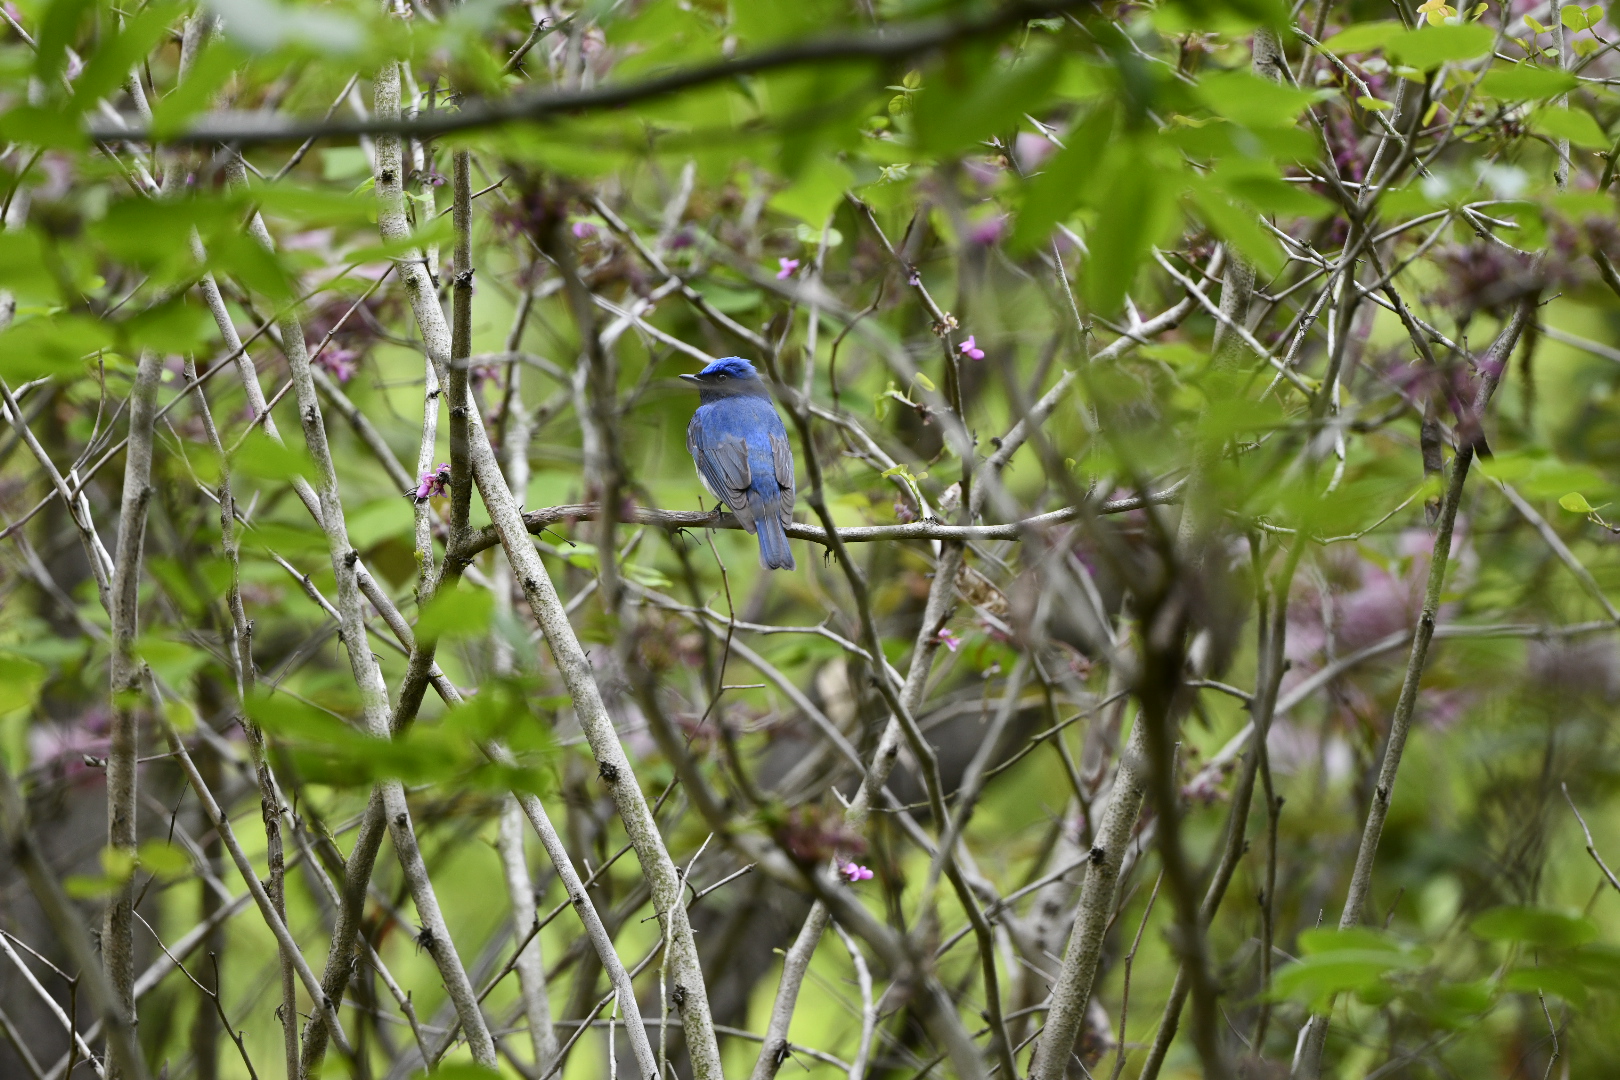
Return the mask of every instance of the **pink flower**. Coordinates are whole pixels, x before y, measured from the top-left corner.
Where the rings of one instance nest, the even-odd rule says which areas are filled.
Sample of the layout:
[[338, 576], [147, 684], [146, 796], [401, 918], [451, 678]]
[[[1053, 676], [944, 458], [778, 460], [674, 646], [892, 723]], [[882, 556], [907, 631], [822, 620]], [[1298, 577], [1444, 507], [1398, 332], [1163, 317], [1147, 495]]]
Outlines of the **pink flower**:
[[448, 494], [451, 469], [449, 463], [440, 463], [434, 470], [421, 474], [417, 488], [411, 494], [416, 502], [421, 503], [433, 497], [442, 497]]
[[973, 243], [984, 246], [991, 246], [997, 243], [1005, 236], [1008, 219], [1006, 215], [996, 215], [969, 226], [968, 239]]
[[583, 220], [573, 222], [571, 229], [572, 235], [577, 239], [583, 240], [591, 238], [595, 236], [597, 232], [597, 228], [593, 223]]
[[332, 347], [322, 351], [315, 358], [315, 364], [341, 384], [346, 383], [357, 373], [359, 356], [356, 350]]
[[851, 861], [839, 867], [839, 872], [848, 882], [853, 883], [870, 879], [874, 876], [872, 870]]
[[779, 270], [776, 275], [776, 280], [783, 280], [789, 278], [796, 272], [800, 265], [800, 261], [796, 259], [783, 258], [779, 258]]
[[967, 339], [958, 345], [959, 353], [973, 360], [982, 360], [985, 356], [984, 351], [976, 346], [976, 340], [974, 335], [969, 335]]
[[1015, 137], [1014, 152], [1021, 167], [1026, 170], [1038, 170], [1057, 148], [1055, 143], [1044, 136], [1030, 132], [1021, 132]]
[[954, 653], [959, 648], [962, 643], [961, 639], [952, 633], [947, 627], [939, 631], [937, 635], [938, 641]]
[[471, 381], [476, 385], [489, 381], [497, 380], [499, 373], [499, 366], [494, 364], [478, 364], [471, 367], [469, 373]]
[[909, 286], [916, 287], [921, 286], [920, 272], [917, 268], [913, 267], [909, 272], [907, 281]]

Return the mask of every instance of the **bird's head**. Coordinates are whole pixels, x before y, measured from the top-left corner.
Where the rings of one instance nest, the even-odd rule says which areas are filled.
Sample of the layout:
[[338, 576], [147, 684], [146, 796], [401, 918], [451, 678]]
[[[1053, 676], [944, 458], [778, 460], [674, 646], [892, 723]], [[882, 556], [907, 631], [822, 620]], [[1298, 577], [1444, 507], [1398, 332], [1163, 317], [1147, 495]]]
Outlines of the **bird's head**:
[[707, 402], [721, 397], [742, 395], [755, 396], [768, 396], [768, 392], [756, 369], [748, 360], [738, 357], [727, 357], [713, 362], [696, 374], [681, 374], [680, 378], [694, 385], [700, 390], [703, 400]]

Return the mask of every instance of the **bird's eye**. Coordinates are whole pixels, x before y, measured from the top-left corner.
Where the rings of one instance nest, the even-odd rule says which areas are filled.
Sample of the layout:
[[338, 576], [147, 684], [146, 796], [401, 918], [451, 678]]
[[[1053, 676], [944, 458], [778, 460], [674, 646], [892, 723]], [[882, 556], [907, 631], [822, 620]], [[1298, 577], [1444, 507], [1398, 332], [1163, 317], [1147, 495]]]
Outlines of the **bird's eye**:
[[726, 374], [720, 374], [718, 377], [719, 380], [725, 380], [730, 377]]

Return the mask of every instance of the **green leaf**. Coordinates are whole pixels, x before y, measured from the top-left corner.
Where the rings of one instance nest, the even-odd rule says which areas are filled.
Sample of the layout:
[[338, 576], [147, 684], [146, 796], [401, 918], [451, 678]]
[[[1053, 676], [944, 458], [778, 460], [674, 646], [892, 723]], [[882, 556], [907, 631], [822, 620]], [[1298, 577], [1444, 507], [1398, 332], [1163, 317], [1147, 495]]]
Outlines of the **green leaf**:
[[0, 715], [23, 709], [31, 709], [36, 703], [46, 675], [46, 668], [34, 660], [10, 653], [0, 652]]
[[1488, 54], [1494, 44], [1496, 35], [1489, 27], [1477, 23], [1454, 26], [1431, 26], [1403, 33], [1389, 40], [1384, 50], [1391, 59], [1425, 71], [1432, 70], [1444, 63], [1469, 60]]
[[1559, 499], [1559, 505], [1567, 511], [1580, 514], [1589, 514], [1593, 512], [1593, 508], [1580, 492], [1570, 492]]
[[848, 23], [852, 9], [848, 4], [826, 0], [792, 0], [788, 2], [763, 2], [759, 0], [739, 0], [731, 6], [732, 16], [731, 29], [738, 39], [755, 46], [776, 42], [801, 39], [809, 33], [831, 33], [842, 24]]
[[11, 290], [19, 301], [50, 301], [59, 297], [55, 279], [47, 266], [43, 241], [38, 233], [31, 229], [0, 232], [0, 285]]
[[639, 563], [626, 563], [622, 568], [624, 575], [633, 582], [644, 587], [661, 589], [668, 588], [671, 584], [670, 579], [663, 573], [654, 567]]
[[1049, 159], [1042, 170], [1028, 182], [1023, 203], [1009, 242], [1009, 247], [1016, 252], [1026, 252], [1045, 240], [1057, 223], [1067, 217], [1079, 203], [1104, 156], [1097, 148], [1106, 146], [1114, 123], [1114, 110], [1105, 104], [1095, 109], [1068, 133], [1065, 146]]
[[1409, 995], [1405, 1000], [1417, 1011], [1442, 1027], [1455, 1030], [1475, 1021], [1492, 1007], [1496, 997], [1489, 979], [1459, 983], [1440, 983], [1428, 988], [1426, 993]]
[[1598, 928], [1591, 920], [1576, 914], [1554, 909], [1530, 906], [1503, 906], [1488, 911], [1473, 920], [1472, 929], [1476, 935], [1488, 940], [1509, 941], [1544, 947], [1564, 947], [1580, 945], [1594, 940], [1598, 935]]
[[1571, 949], [1564, 959], [1571, 971], [1577, 972], [1586, 984], [1611, 990], [1620, 989], [1620, 946], [1597, 942]]
[[267, 216], [284, 218], [305, 229], [325, 226], [348, 227], [370, 231], [374, 226], [375, 199], [368, 194], [303, 187], [274, 186], [253, 187], [251, 195]]
[[1208, 107], [1216, 114], [1248, 127], [1290, 127], [1307, 106], [1332, 94], [1295, 89], [1242, 71], [1228, 71], [1207, 75], [1200, 79], [1196, 92]]
[[1365, 927], [1336, 928], [1326, 927], [1303, 931], [1299, 937], [1299, 949], [1302, 955], [1315, 956], [1337, 951], [1355, 951], [1378, 950], [1399, 953], [1406, 946], [1386, 932]]
[[96, 101], [122, 85], [128, 78], [131, 70], [138, 67], [180, 14], [178, 7], [170, 4], [158, 3], [150, 6], [124, 21], [123, 26], [114, 33], [104, 37], [74, 82], [72, 109], [82, 113], [94, 107]]
[[1154, 239], [1162, 208], [1168, 200], [1164, 170], [1122, 159], [1102, 196], [1100, 205], [1106, 208], [1089, 234], [1090, 256], [1085, 268], [1083, 283], [1088, 301], [1097, 314], [1111, 313], [1119, 307]]
[[1383, 46], [1392, 39], [1405, 32], [1403, 24], [1394, 20], [1385, 20], [1358, 24], [1330, 37], [1321, 43], [1325, 50], [1339, 55], [1372, 51]]
[[1338, 949], [1306, 957], [1279, 970], [1273, 978], [1272, 996], [1278, 998], [1302, 999], [1316, 1008], [1325, 1005], [1334, 995], [1349, 991], [1375, 993], [1387, 972], [1420, 966], [1417, 957], [1400, 951], [1381, 949]]
[[715, 284], [707, 284], [700, 287], [699, 291], [706, 301], [723, 314], [733, 315], [754, 310], [759, 306], [763, 298], [761, 293], [755, 289], [735, 289]]
[[[240, 229], [229, 232], [217, 232], [206, 239], [208, 266], [215, 274], [233, 277], [248, 289], [275, 301], [287, 301], [293, 298], [291, 278], [276, 256]], [[357, 262], [362, 260], [359, 252], [349, 254]]]
[[1395, 108], [1392, 103], [1367, 95], [1362, 95], [1355, 98], [1356, 103], [1366, 110], [1373, 111], [1390, 111]]
[[73, 150], [85, 148], [89, 141], [83, 130], [77, 113], [60, 107], [19, 104], [0, 115], [0, 138], [14, 142], [25, 143], [37, 148]]
[[469, 1063], [442, 1064], [428, 1077], [427, 1073], [418, 1072], [413, 1074], [413, 1080], [500, 1080], [500, 1075], [497, 1071]]
[[154, 839], [141, 844], [136, 853], [139, 866], [155, 877], [173, 879], [188, 876], [193, 868], [190, 858], [183, 850], [164, 841]]
[[67, 50], [72, 45], [85, 14], [94, 8], [93, 0], [52, 0], [45, 9], [36, 34], [35, 73], [50, 94], [56, 92], [57, 78], [67, 65]]
[[307, 5], [285, 5], [272, 0], [210, 0], [210, 8], [223, 19], [225, 36], [250, 52], [266, 53], [290, 47], [301, 47], [330, 56], [350, 55], [360, 51], [365, 46], [367, 38], [365, 27], [360, 21], [334, 7]]
[[615, 76], [620, 78], [641, 75], [675, 63], [692, 63], [719, 55], [721, 47], [720, 28], [708, 13], [676, 0], [656, 0], [643, 6], [633, 17], [619, 19], [606, 26], [608, 43], [627, 52], [625, 59], [615, 66]]
[[1209, 358], [1208, 351], [1183, 342], [1153, 344], [1140, 347], [1137, 351], [1139, 355], [1168, 364], [1176, 368], [1193, 369], [1203, 365]]
[[176, 354], [193, 352], [216, 333], [216, 326], [209, 313], [187, 295], [181, 295], [140, 313], [117, 325], [120, 341], [131, 354], [142, 348], [149, 348], [163, 353]]
[[1208, 225], [1225, 240], [1232, 244], [1268, 275], [1274, 275], [1281, 270], [1286, 260], [1280, 245], [1259, 223], [1250, 211], [1235, 206], [1222, 195], [1206, 186], [1201, 185], [1193, 189], [1192, 197], [1200, 214]]
[[1530, 126], [1543, 134], [1567, 140], [1578, 146], [1594, 148], [1609, 148], [1610, 141], [1595, 119], [1586, 111], [1560, 107], [1548, 107], [1540, 110], [1531, 117]]
[[1584, 30], [1591, 24], [1585, 10], [1574, 4], [1563, 6], [1560, 12], [1560, 20], [1565, 28], [1578, 32]]
[[824, 239], [828, 249], [834, 249], [842, 245], [844, 237], [840, 230], [829, 227], [825, 229], [814, 228], [801, 222], [795, 226], [794, 235], [799, 242], [813, 249], [819, 247]]
[[104, 873], [108, 879], [119, 881], [127, 881], [136, 869], [136, 855], [125, 849], [113, 846], [109, 844], [100, 850], [99, 858]]
[[[540, 768], [531, 765], [497, 766], [489, 763], [477, 746], [483, 740], [499, 734], [518, 752], [551, 753], [549, 738], [517, 699], [488, 687], [466, 706], [453, 710], [440, 724], [419, 723], [393, 739], [375, 738], [318, 708], [279, 694], [259, 692], [247, 702], [249, 713], [268, 731], [276, 734], [310, 782], [362, 789], [387, 778], [409, 783], [446, 783], [489, 791], [514, 790], [542, 793], [548, 786]], [[501, 698], [486, 705], [482, 699], [487, 695]], [[537, 740], [532, 733], [538, 729], [545, 738]]]
[[96, 352], [113, 345], [108, 326], [86, 316], [68, 315], [54, 317], [40, 316], [15, 324], [0, 335], [0, 376], [15, 383], [45, 376], [69, 376], [83, 373], [86, 359]]
[[153, 104], [152, 128], [160, 138], [183, 131], [192, 118], [208, 109], [225, 83], [247, 63], [247, 57], [229, 43], [217, 40], [210, 42], [194, 61], [184, 81]]
[[933, 75], [913, 100], [917, 148], [928, 155], [945, 156], [1013, 128], [1024, 113], [1037, 111], [1053, 94], [1062, 71], [1063, 57], [1056, 49], [1045, 50], [1008, 68], [998, 66], [988, 52], [972, 49], [952, 57], [943, 70]]
[[1333, 211], [1335, 207], [1329, 200], [1308, 190], [1301, 185], [1284, 181], [1270, 162], [1230, 162], [1218, 169], [1211, 179], [1230, 195], [1249, 204], [1261, 213], [1305, 217], [1320, 217]]
[[442, 638], [467, 638], [487, 633], [493, 614], [493, 595], [486, 589], [461, 588], [454, 591], [437, 595], [426, 605], [417, 622], [417, 635], [426, 640], [438, 640]]
[[855, 177], [849, 168], [836, 158], [829, 155], [812, 155], [791, 185], [771, 196], [769, 205], [777, 211], [797, 217], [819, 230], [842, 199], [845, 191], [854, 183]]
[[370, 160], [364, 148], [356, 146], [327, 147], [321, 151], [321, 164], [322, 178], [328, 180], [348, 180], [352, 181], [369, 177], [372, 171]]
[[300, 440], [294, 443], [278, 443], [260, 430], [255, 430], [247, 438], [232, 460], [232, 472], [263, 480], [290, 480], [296, 476], [312, 477], [316, 475], [312, 461]]
[[1499, 68], [1489, 71], [1481, 82], [1481, 89], [1491, 96], [1506, 100], [1524, 100], [1554, 97], [1573, 90], [1579, 82], [1574, 75], [1552, 68], [1525, 63], [1508, 68]]
[[140, 637], [135, 646], [136, 653], [167, 686], [178, 688], [186, 684], [190, 676], [210, 660], [209, 653], [201, 647], [159, 637], [148, 635]]
[[1502, 980], [1502, 988], [1509, 991], [1553, 995], [1578, 1008], [1584, 1006], [1588, 996], [1586, 988], [1578, 974], [1561, 965], [1547, 965], [1534, 967], [1518, 968], [1508, 973]]
[[113, 258], [147, 270], [165, 269], [170, 273], [193, 264], [191, 232], [194, 227], [205, 235], [224, 224], [234, 207], [224, 200], [158, 200], [143, 198], [127, 198], [112, 204], [102, 219], [91, 228], [91, 234]]

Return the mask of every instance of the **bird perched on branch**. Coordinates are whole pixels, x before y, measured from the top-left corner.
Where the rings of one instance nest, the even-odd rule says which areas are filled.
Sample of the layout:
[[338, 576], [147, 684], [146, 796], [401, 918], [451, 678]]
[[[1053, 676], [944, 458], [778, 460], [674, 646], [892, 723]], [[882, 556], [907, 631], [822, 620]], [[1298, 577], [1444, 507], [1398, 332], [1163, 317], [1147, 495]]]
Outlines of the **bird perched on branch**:
[[784, 528], [791, 523], [795, 494], [795, 465], [786, 429], [770, 398], [769, 391], [750, 362], [737, 356], [716, 360], [698, 373], [679, 376], [699, 388], [701, 402], [688, 427], [687, 444], [705, 488], [733, 513], [747, 531], [757, 536], [762, 567], [769, 569], [794, 569], [795, 563]]

